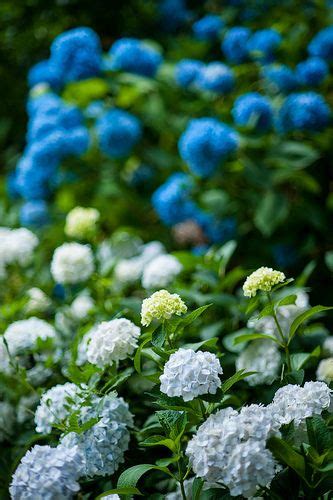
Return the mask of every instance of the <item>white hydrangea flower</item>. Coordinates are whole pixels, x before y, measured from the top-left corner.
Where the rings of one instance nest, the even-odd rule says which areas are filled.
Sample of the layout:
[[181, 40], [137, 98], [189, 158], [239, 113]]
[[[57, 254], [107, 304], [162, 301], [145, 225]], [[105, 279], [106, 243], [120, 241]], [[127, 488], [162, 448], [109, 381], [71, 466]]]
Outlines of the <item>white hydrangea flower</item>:
[[40, 288], [35, 287], [28, 289], [27, 293], [28, 301], [25, 308], [28, 313], [38, 313], [46, 311], [52, 304], [50, 299]]
[[15, 420], [15, 415], [13, 407], [9, 403], [5, 401], [0, 401], [0, 442], [1, 442], [9, 438], [13, 431]]
[[[38, 339], [45, 340], [51, 339], [55, 340], [57, 336], [56, 330], [49, 324], [45, 321], [35, 317], [28, 318], [30, 319], [16, 321], [9, 325], [0, 341], [0, 366], [3, 372], [11, 371], [8, 350], [11, 356], [24, 355], [28, 354], [28, 351], [35, 347]], [[5, 346], [4, 339], [8, 345]]]
[[326, 338], [323, 344], [323, 352], [324, 354], [329, 356], [333, 356], [333, 336], [331, 336]]
[[102, 498], [105, 500], [120, 500], [120, 499], [119, 495], [115, 494], [109, 494], [111, 495], [107, 495]]
[[211, 483], [222, 483], [228, 485], [232, 496], [242, 495], [246, 497], [254, 495], [257, 485], [265, 486], [271, 481], [275, 474], [277, 465], [271, 453], [265, 449], [266, 439], [277, 433], [278, 426], [270, 410], [260, 405], [253, 405], [243, 408], [240, 413], [230, 408], [223, 409], [212, 415], [199, 427], [196, 434], [189, 443], [186, 452], [190, 463], [196, 475]]
[[55, 281], [62, 284], [74, 284], [86, 281], [90, 277], [94, 270], [94, 260], [92, 251], [89, 245], [84, 245], [75, 242], [71, 243], [65, 243], [56, 249], [53, 255], [51, 266], [51, 273]]
[[142, 282], [142, 286], [147, 289], [154, 289], [168, 286], [178, 275], [182, 270], [182, 266], [176, 257], [169, 255], [159, 255], [147, 264], [143, 271]]
[[60, 446], [53, 448], [47, 445], [43, 446], [36, 445], [29, 451], [23, 457], [13, 476], [10, 488], [10, 492], [12, 500], [40, 500], [71, 499], [79, 491], [80, 487], [78, 483], [82, 468], [82, 457], [76, 446], [69, 449]]
[[96, 225], [100, 217], [100, 214], [98, 210], [94, 208], [86, 208], [77, 206], [73, 209], [67, 214], [65, 226], [65, 234], [70, 237], [75, 238], [89, 239], [95, 234], [97, 229]]
[[115, 362], [125, 359], [132, 354], [137, 346], [137, 340], [140, 335], [140, 328], [126, 318], [120, 318], [106, 322], [102, 322], [92, 333], [87, 348], [87, 358], [89, 362], [96, 365], [101, 368], [108, 366]]
[[17, 264], [21, 266], [26, 266], [30, 264], [33, 258], [35, 248], [38, 244], [38, 238], [29, 230], [25, 228], [16, 229], [12, 229], [0, 227], [0, 277], [3, 278], [6, 276], [6, 267], [11, 264]]
[[329, 408], [331, 403], [331, 394], [332, 392], [324, 382], [306, 382], [304, 387], [297, 385], [290, 384], [283, 387], [278, 390], [275, 395], [272, 402], [269, 407], [280, 425], [284, 424], [288, 424], [293, 421], [297, 426], [304, 422], [306, 418], [321, 414], [324, 410]]
[[71, 304], [70, 309], [70, 313], [73, 318], [79, 321], [86, 319], [87, 315], [92, 311], [95, 306], [95, 302], [88, 294], [82, 294], [77, 297], [74, 300]]
[[155, 319], [160, 320], [165, 320], [169, 319], [174, 315], [181, 315], [187, 312], [187, 307], [178, 294], [171, 294], [166, 290], [159, 290], [151, 295], [149, 298], [143, 300], [141, 311], [141, 321], [142, 325], [147, 326]]
[[316, 372], [317, 380], [323, 381], [329, 384], [333, 381], [333, 357], [331, 357], [320, 361]]
[[54, 424], [60, 424], [75, 410], [75, 406], [80, 404], [83, 400], [80, 388], [73, 383], [68, 382], [63, 385], [59, 384], [46, 391], [42, 396], [39, 405], [36, 410], [35, 416], [36, 432], [47, 434], [50, 433]]
[[249, 297], [254, 297], [259, 290], [268, 292], [271, 291], [272, 287], [284, 281], [285, 277], [284, 273], [272, 269], [267, 267], [261, 267], [254, 272], [249, 276], [247, 278], [243, 286], [244, 296]]
[[77, 351], [76, 364], [79, 366], [81, 366], [87, 362], [87, 355], [88, 345], [95, 330], [97, 329], [98, 325], [94, 325], [93, 327], [86, 332], [78, 345]]
[[154, 241], [141, 246], [140, 249], [141, 253], [137, 256], [125, 259], [120, 260], [115, 266], [114, 273], [116, 280], [123, 284], [127, 285], [139, 281], [141, 277], [146, 266], [154, 259], [165, 252], [164, 246], [158, 241]]
[[[305, 312], [309, 307], [309, 297], [307, 293], [301, 290], [296, 292], [297, 297], [295, 303], [288, 305], [279, 307], [276, 312], [277, 318], [283, 333], [286, 337], [294, 319], [303, 312]], [[253, 317], [249, 320], [248, 325], [249, 328], [254, 328], [258, 332], [273, 335], [279, 338], [279, 335], [276, 324], [272, 316], [266, 316], [262, 318]]]
[[245, 379], [249, 385], [254, 386], [262, 384], [271, 384], [277, 376], [281, 365], [281, 356], [277, 346], [271, 340], [257, 340], [250, 343], [239, 355], [236, 360], [236, 370], [256, 371], [258, 373], [251, 375]]
[[100, 418], [100, 420], [88, 430], [80, 434], [72, 432], [65, 435], [61, 438], [61, 444], [69, 449], [77, 445], [84, 457], [84, 470], [82, 475], [87, 477], [111, 475], [117, 470], [119, 466], [124, 460], [124, 454], [128, 447], [130, 437], [128, 427], [133, 426], [133, 420], [127, 405], [122, 398], [115, 397], [112, 393], [102, 398], [95, 397], [92, 401], [91, 406], [82, 406], [81, 417], [82, 423], [86, 422], [94, 418]]
[[186, 401], [191, 401], [199, 395], [206, 394], [215, 394], [217, 390], [221, 385], [221, 381], [219, 377], [223, 372], [221, 365], [216, 355], [209, 352], [198, 351], [196, 352], [191, 349], [185, 349], [181, 348], [171, 355], [164, 367], [163, 373], [160, 377], [161, 387], [159, 389], [170, 397], [176, 396], [181, 397]]

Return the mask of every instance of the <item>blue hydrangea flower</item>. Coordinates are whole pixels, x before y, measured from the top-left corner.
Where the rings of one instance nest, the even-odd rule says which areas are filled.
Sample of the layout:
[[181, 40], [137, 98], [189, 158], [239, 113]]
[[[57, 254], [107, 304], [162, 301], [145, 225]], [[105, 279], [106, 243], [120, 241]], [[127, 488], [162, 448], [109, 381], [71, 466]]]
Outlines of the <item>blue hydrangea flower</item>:
[[253, 59], [258, 60], [265, 62], [269, 62], [273, 60], [276, 49], [278, 48], [281, 42], [281, 36], [276, 30], [272, 29], [263, 29], [255, 32], [249, 39], [247, 44], [247, 48], [250, 54]]
[[79, 127], [75, 127], [67, 132], [66, 132], [65, 136], [65, 140], [63, 142], [63, 155], [67, 156], [80, 156], [86, 153], [89, 147], [90, 139], [88, 130], [84, 125]]
[[285, 132], [297, 130], [308, 131], [318, 131], [324, 129], [328, 124], [330, 120], [330, 109], [323, 97], [315, 92], [308, 92], [290, 94], [285, 100], [279, 112], [278, 123], [278, 127], [280, 130]]
[[90, 103], [84, 111], [84, 113], [87, 118], [91, 118], [94, 119], [98, 118], [104, 113], [105, 109], [103, 101], [101, 101], [97, 100]]
[[40, 199], [48, 197], [50, 191], [49, 187], [49, 183], [55, 172], [56, 165], [46, 164], [45, 169], [35, 165], [31, 157], [27, 156], [23, 156], [18, 163], [16, 170], [16, 188], [19, 194], [26, 200]]
[[251, 92], [240, 96], [236, 100], [232, 109], [232, 113], [234, 120], [237, 125], [251, 127], [261, 131], [265, 131], [271, 128], [273, 120], [273, 112], [270, 101], [265, 97], [256, 92]]
[[117, 159], [129, 155], [134, 146], [138, 143], [142, 135], [142, 125], [138, 118], [127, 112], [120, 109], [112, 109], [112, 110], [103, 115], [97, 122], [97, 126], [96, 128], [99, 141], [102, 151], [112, 158]]
[[220, 16], [216, 15], [209, 14], [197, 21], [193, 25], [193, 31], [196, 38], [200, 40], [212, 41], [219, 37], [221, 31], [224, 26], [224, 23]]
[[80, 434], [72, 432], [62, 437], [61, 441], [61, 445], [70, 450], [77, 448], [83, 457], [83, 477], [104, 476], [113, 474], [124, 460], [124, 454], [128, 447], [130, 437], [128, 427], [133, 426], [133, 418], [129, 411], [127, 403], [122, 399], [111, 394], [100, 398], [94, 396], [92, 402], [92, 406], [82, 406], [80, 418], [83, 424], [93, 418], [99, 418], [99, 421], [88, 430]]
[[47, 83], [51, 88], [56, 90], [60, 88], [62, 84], [61, 77], [57, 69], [53, 63], [49, 60], [43, 60], [31, 67], [28, 73], [28, 84], [30, 88], [38, 84], [43, 83]]
[[310, 56], [319, 57], [324, 59], [328, 61], [333, 61], [333, 25], [323, 29], [316, 34], [308, 46], [308, 51]]
[[196, 81], [198, 87], [203, 90], [212, 91], [217, 93], [221, 93], [225, 94], [230, 92], [234, 87], [235, 83], [235, 79], [233, 71], [229, 67], [222, 63], [216, 62], [212, 62], [203, 67], [199, 72]]
[[91, 29], [86, 27], [78, 27], [65, 32], [56, 37], [51, 46], [51, 62], [57, 69], [65, 83], [67, 82], [80, 80], [93, 77], [100, 73], [102, 61], [102, 53], [100, 40], [96, 33]]
[[41, 200], [33, 200], [29, 201], [22, 205], [20, 212], [20, 221], [22, 226], [41, 227], [49, 222], [49, 214], [47, 205], [44, 200], [40, 199]]
[[294, 90], [298, 87], [298, 82], [297, 78], [295, 74], [288, 66], [280, 64], [271, 64], [273, 65], [264, 66], [262, 69], [262, 75], [265, 79], [270, 89], [275, 92], [288, 93]]
[[310, 57], [310, 58], [300, 63], [296, 67], [296, 75], [299, 81], [302, 85], [311, 86], [317, 86], [321, 84], [329, 74], [329, 68], [327, 63], [322, 59], [318, 57]]
[[152, 205], [162, 221], [169, 226], [176, 224], [185, 220], [192, 219], [197, 210], [196, 204], [190, 199], [190, 195], [193, 188], [193, 181], [187, 174], [179, 172], [171, 175], [164, 184], [161, 185], [154, 193], [152, 197]]
[[52, 114], [41, 112], [37, 113], [28, 123], [27, 141], [29, 143], [36, 141], [40, 141], [50, 133], [56, 129], [71, 129], [74, 127], [82, 125], [83, 121], [83, 117], [82, 114], [78, 108], [74, 106], [63, 105], [58, 107]]
[[178, 145], [180, 154], [183, 160], [188, 164], [191, 171], [195, 174], [201, 177], [209, 177], [215, 172], [220, 162], [226, 159], [228, 156], [236, 151], [238, 147], [238, 135], [231, 127], [213, 118], [201, 118], [191, 120], [186, 129], [181, 136]]
[[37, 97], [30, 98], [27, 103], [27, 112], [30, 119], [34, 118], [37, 113], [45, 114], [47, 115], [51, 115], [54, 113], [58, 113], [59, 108], [63, 102], [61, 98], [57, 95], [51, 92], [46, 93], [42, 94]]
[[10, 488], [10, 493], [12, 500], [40, 500], [61, 498], [65, 500], [70, 499], [80, 490], [78, 480], [82, 471], [82, 457], [76, 446], [69, 449], [60, 446], [53, 448], [47, 445], [43, 446], [35, 445], [32, 449], [27, 452], [22, 459], [13, 476]]
[[183, 59], [176, 65], [175, 72], [175, 78], [178, 85], [184, 88], [186, 88], [195, 83], [196, 80], [201, 71], [204, 67], [204, 63], [200, 61], [193, 59]]
[[251, 33], [250, 29], [243, 27], [237, 27], [239, 26], [229, 29], [224, 37], [221, 47], [223, 53], [227, 60], [232, 63], [237, 64], [241, 63], [247, 60], [249, 55], [247, 45], [247, 43], [250, 37]]
[[190, 13], [187, 9], [185, 0], [162, 0], [159, 4], [159, 12], [160, 16], [161, 26], [164, 30], [172, 32], [177, 30], [181, 26], [189, 19]]
[[108, 54], [112, 57], [111, 66], [113, 69], [120, 70], [141, 75], [148, 77], [154, 77], [158, 68], [162, 61], [162, 58], [159, 52], [144, 42], [134, 38], [123, 38], [116, 41], [112, 46]]
[[197, 217], [196, 221], [201, 227], [205, 235], [210, 242], [216, 244], [218, 243], [221, 244], [231, 239], [235, 236], [236, 232], [236, 221], [234, 217], [228, 217], [220, 220], [210, 214], [202, 213]]

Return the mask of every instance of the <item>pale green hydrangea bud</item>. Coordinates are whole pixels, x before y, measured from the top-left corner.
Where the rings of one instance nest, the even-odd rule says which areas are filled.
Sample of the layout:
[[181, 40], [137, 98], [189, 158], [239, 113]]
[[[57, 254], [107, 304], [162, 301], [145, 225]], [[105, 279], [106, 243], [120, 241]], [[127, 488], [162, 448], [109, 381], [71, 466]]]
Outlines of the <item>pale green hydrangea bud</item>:
[[67, 214], [65, 228], [65, 232], [67, 236], [75, 238], [84, 239], [88, 239], [95, 235], [96, 229], [96, 225], [100, 215], [99, 211], [97, 209], [93, 208], [76, 207]]
[[267, 267], [261, 267], [258, 269], [249, 276], [247, 278], [243, 286], [244, 296], [249, 297], [254, 297], [259, 290], [268, 292], [271, 291], [272, 287], [285, 280], [285, 276], [283, 272], [277, 271]]
[[187, 307], [178, 294], [171, 294], [166, 290], [159, 290], [143, 301], [141, 312], [141, 321], [142, 325], [147, 326], [155, 319], [162, 320], [170, 319], [174, 315], [181, 315], [187, 312]]
[[323, 381], [329, 384], [333, 381], [333, 357], [331, 357], [320, 361], [319, 365], [318, 366], [316, 374], [317, 376], [317, 380]]

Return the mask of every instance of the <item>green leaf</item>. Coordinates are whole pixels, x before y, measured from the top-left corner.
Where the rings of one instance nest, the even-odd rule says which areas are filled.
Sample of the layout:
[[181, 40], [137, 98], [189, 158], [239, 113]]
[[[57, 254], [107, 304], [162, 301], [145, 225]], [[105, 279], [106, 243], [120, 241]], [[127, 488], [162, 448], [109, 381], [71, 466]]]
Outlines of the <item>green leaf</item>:
[[319, 454], [332, 449], [332, 437], [330, 431], [325, 422], [323, 418], [319, 416], [314, 416], [314, 417], [306, 419], [307, 431], [310, 445], [316, 449]]
[[203, 346], [207, 348], [216, 348], [216, 346], [218, 339], [217, 337], [214, 337], [207, 339], [200, 342], [194, 343], [183, 344], [182, 348], [187, 349], [191, 349], [195, 351], [199, 350]]
[[109, 490], [106, 491], [96, 497], [95, 500], [98, 500], [103, 498], [108, 495], [114, 494], [123, 495], [138, 495], [142, 496], [142, 494], [137, 488], [133, 487], [126, 487], [122, 488], [117, 488]]
[[235, 345], [253, 340], [260, 339], [268, 339], [274, 341], [275, 343], [280, 344], [280, 342], [273, 336], [271, 336], [267, 334], [254, 333], [252, 334], [246, 334], [238, 336], [234, 339], [234, 343]]
[[273, 454], [280, 462], [284, 463], [290, 467], [301, 477], [305, 480], [305, 462], [304, 457], [295, 451], [293, 449], [287, 442], [281, 439], [276, 437], [272, 437], [267, 441], [267, 446]]
[[165, 467], [158, 466], [151, 464], [140, 464], [132, 467], [126, 470], [120, 475], [118, 479], [117, 488], [128, 488], [130, 487], [135, 488], [137, 484], [141, 477], [149, 471], [153, 470], [157, 470], [162, 472], [170, 476], [172, 475], [169, 470]]
[[161, 348], [163, 345], [165, 341], [166, 337], [166, 331], [162, 324], [161, 327], [158, 328], [153, 332], [151, 341], [154, 346], [158, 348]]
[[213, 305], [211, 302], [210, 304], [204, 305], [196, 309], [190, 313], [180, 319], [178, 326], [179, 327], [183, 330], [184, 328], [189, 326], [191, 324], [204, 313], [207, 309]]
[[253, 313], [257, 308], [259, 304], [259, 297], [257, 296], [250, 298], [245, 312], [247, 316]]
[[162, 410], [157, 412], [156, 413], [157, 417], [165, 432], [167, 436], [174, 441], [180, 437], [184, 432], [186, 426], [187, 420], [187, 416], [185, 411], [166, 410]]
[[298, 371], [299, 370], [313, 357], [317, 357], [319, 356], [321, 351], [320, 346], [318, 346], [310, 353], [296, 353], [291, 355], [291, 364], [292, 370]]
[[141, 364], [142, 351], [146, 344], [147, 345], [151, 340], [151, 338], [149, 337], [141, 343], [136, 352], [134, 358], [134, 367], [136, 371], [140, 374], [142, 373]]
[[316, 262], [313, 260], [307, 264], [302, 272], [296, 281], [296, 286], [299, 287], [304, 287], [310, 276], [314, 270], [316, 266]]
[[278, 307], [290, 305], [294, 305], [297, 299], [297, 295], [296, 294], [292, 294], [283, 298], [279, 301], [277, 305]]
[[144, 441], [140, 442], [140, 446], [149, 447], [160, 446], [164, 446], [171, 450], [173, 453], [175, 450], [175, 444], [173, 440], [169, 438], [165, 438], [164, 436], [158, 435], [154, 435], [156, 436], [151, 436], [145, 439]]
[[286, 374], [283, 380], [286, 384], [295, 384], [300, 385], [303, 383], [304, 377], [304, 370], [302, 369], [298, 370], [295, 370]]
[[222, 390], [224, 393], [228, 391], [233, 385], [251, 375], [257, 373], [253, 371], [251, 372], [247, 372], [246, 373], [244, 369], [237, 371], [234, 375], [227, 379], [222, 385]]
[[192, 487], [192, 500], [200, 500], [200, 496], [204, 483], [204, 481], [200, 478], [196, 477], [193, 482]]
[[288, 214], [288, 199], [283, 195], [274, 191], [268, 191], [263, 197], [256, 210], [254, 220], [255, 225], [264, 236], [270, 236], [275, 230], [284, 220]]
[[325, 262], [330, 271], [333, 271], [333, 251], [327, 251], [325, 255]]
[[297, 316], [292, 323], [289, 330], [289, 337], [288, 344], [291, 341], [300, 325], [312, 317], [317, 314], [328, 310], [332, 310], [333, 308], [332, 306], [323, 306], [319, 305], [313, 307]]

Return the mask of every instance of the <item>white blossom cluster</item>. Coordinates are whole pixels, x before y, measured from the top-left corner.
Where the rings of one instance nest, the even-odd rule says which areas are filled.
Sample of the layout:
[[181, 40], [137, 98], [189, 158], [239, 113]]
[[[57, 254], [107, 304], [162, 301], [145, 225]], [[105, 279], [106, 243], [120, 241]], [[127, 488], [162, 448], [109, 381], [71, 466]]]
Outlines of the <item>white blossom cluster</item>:
[[51, 301], [49, 297], [40, 288], [35, 287], [28, 289], [27, 293], [28, 301], [26, 305], [25, 310], [29, 313], [38, 313], [46, 311], [51, 305]]
[[100, 217], [100, 214], [98, 210], [94, 208], [87, 208], [78, 206], [73, 209], [67, 214], [65, 228], [65, 234], [70, 237], [75, 238], [84, 239], [88, 239], [92, 237], [95, 233], [97, 229], [97, 223]]
[[326, 338], [323, 344], [323, 351], [324, 355], [333, 356], [333, 336], [331, 336]]
[[155, 258], [148, 263], [145, 267], [143, 271], [142, 280], [142, 286], [146, 289], [154, 289], [163, 288], [167, 286], [174, 281], [174, 280], [182, 270], [182, 266], [176, 257], [167, 254], [165, 255], [160, 255]]
[[15, 420], [15, 416], [13, 407], [8, 402], [4, 401], [0, 401], [0, 442], [1, 442], [9, 438], [12, 433]]
[[59, 384], [53, 387], [44, 393], [36, 410], [35, 416], [36, 432], [47, 434], [51, 432], [53, 425], [62, 423], [78, 406], [83, 399], [80, 388], [73, 383], [68, 382], [63, 385]]
[[70, 313], [71, 317], [78, 321], [85, 319], [93, 309], [95, 307], [95, 303], [93, 299], [87, 293], [83, 293], [77, 296], [73, 301], [70, 306]]
[[333, 357], [332, 357], [325, 359], [321, 360], [318, 366], [316, 374], [317, 376], [317, 380], [323, 381], [329, 384], [333, 381]]
[[304, 387], [296, 385], [290, 384], [280, 388], [276, 393], [271, 404], [269, 406], [270, 410], [280, 424], [288, 424], [294, 420], [295, 425], [300, 425], [306, 418], [321, 414], [325, 410], [330, 409], [332, 392], [324, 382], [311, 382], [305, 382]]
[[38, 339], [45, 341], [49, 339], [55, 340], [57, 336], [56, 330], [49, 324], [45, 321], [35, 317], [28, 318], [30, 319], [16, 321], [9, 325], [0, 341], [0, 370], [6, 373], [11, 372], [10, 360], [10, 356], [14, 357], [27, 355], [29, 351], [35, 347]]
[[[309, 308], [309, 297], [307, 293], [301, 290], [300, 290], [295, 293], [297, 297], [294, 304], [287, 305], [277, 308], [276, 315], [282, 331], [285, 336], [287, 337], [291, 324], [296, 317]], [[249, 320], [248, 325], [249, 328], [254, 328], [257, 332], [273, 335], [279, 338], [279, 335], [276, 324], [272, 316], [264, 316], [263, 318], [259, 318], [254, 317]]]
[[64, 435], [61, 440], [61, 445], [70, 450], [77, 446], [83, 456], [83, 464], [84, 464], [82, 476], [88, 477], [109, 475], [113, 474], [124, 460], [124, 454], [128, 447], [130, 437], [128, 427], [133, 426], [133, 420], [127, 405], [122, 398], [115, 397], [112, 393], [102, 398], [94, 397], [91, 406], [82, 406], [81, 416], [82, 424], [94, 418], [99, 418], [99, 421], [89, 429], [81, 434], [77, 434], [73, 432]]
[[88, 345], [95, 330], [97, 329], [98, 325], [95, 325], [86, 332], [79, 343], [78, 346], [77, 350], [76, 363], [78, 366], [81, 366], [87, 362], [87, 355]]
[[171, 294], [166, 290], [162, 289], [154, 293], [148, 298], [143, 300], [141, 311], [141, 321], [142, 325], [147, 326], [155, 319], [158, 320], [165, 320], [169, 319], [174, 315], [181, 315], [187, 312], [187, 307], [178, 294]]
[[124, 318], [120, 318], [106, 322], [102, 322], [98, 326], [92, 333], [87, 348], [87, 358], [89, 362], [96, 365], [101, 368], [108, 366], [115, 362], [125, 359], [132, 354], [137, 346], [137, 340], [140, 335], [140, 328], [129, 320]]
[[47, 445], [43, 446], [36, 445], [29, 451], [23, 457], [13, 476], [10, 488], [10, 495], [13, 500], [42, 500], [71, 499], [79, 491], [80, 487], [78, 483], [82, 468], [82, 457], [77, 447], [72, 447], [69, 449], [60, 446], [53, 448]]
[[38, 244], [38, 237], [29, 230], [25, 228], [15, 229], [11, 229], [3, 227], [0, 227], [0, 278], [6, 276], [6, 266], [13, 264], [17, 264], [21, 266], [26, 266], [30, 264], [33, 257], [34, 251]]
[[261, 267], [254, 272], [249, 276], [247, 278], [243, 286], [244, 296], [249, 297], [255, 296], [258, 291], [264, 291], [269, 292], [276, 285], [284, 281], [285, 277], [284, 273], [272, 269], [267, 267]]
[[62, 284], [74, 284], [84, 282], [91, 276], [94, 271], [94, 260], [92, 251], [90, 245], [84, 245], [74, 242], [70, 243], [65, 243], [56, 249], [54, 252], [51, 264], [51, 273], [55, 281]]
[[277, 376], [281, 365], [281, 356], [277, 345], [269, 340], [257, 340], [250, 343], [239, 355], [236, 360], [236, 367], [237, 371], [243, 369], [246, 371], [256, 371], [256, 373], [247, 377], [246, 380], [250, 386], [254, 386], [262, 384], [271, 384]]
[[215, 354], [208, 352], [198, 351], [196, 352], [191, 349], [185, 349], [181, 348], [171, 355], [164, 367], [163, 373], [160, 377], [161, 386], [160, 387], [161, 392], [165, 393], [170, 397], [182, 397], [184, 401], [190, 401], [200, 395], [207, 394], [215, 394], [217, 390], [221, 385], [221, 381], [219, 377], [223, 372], [220, 362]]
[[258, 486], [266, 487], [277, 472], [278, 466], [269, 450], [265, 448], [266, 440], [270, 437], [278, 433], [278, 426], [269, 408], [259, 405], [252, 405], [242, 409], [239, 413], [231, 408], [227, 408], [209, 416], [207, 420], [199, 427], [196, 434], [189, 443], [186, 452], [195, 474], [210, 483], [222, 483], [228, 487], [232, 496], [242, 495], [247, 498], [254, 496]]
[[140, 280], [145, 268], [152, 260], [165, 253], [165, 249], [161, 242], [154, 241], [143, 245], [139, 248], [140, 254], [130, 258], [119, 260], [115, 267], [114, 272], [116, 280], [125, 285], [133, 283]]

